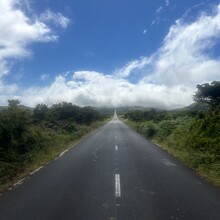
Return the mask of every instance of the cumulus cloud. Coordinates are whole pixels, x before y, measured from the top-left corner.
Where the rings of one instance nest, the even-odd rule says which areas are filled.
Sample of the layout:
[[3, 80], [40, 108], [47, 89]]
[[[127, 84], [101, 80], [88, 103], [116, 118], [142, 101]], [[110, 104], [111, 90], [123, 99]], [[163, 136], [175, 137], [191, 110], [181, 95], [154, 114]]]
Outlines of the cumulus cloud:
[[[186, 100], [191, 96], [191, 91], [184, 91], [184, 96], [183, 93], [184, 88], [179, 85], [171, 89], [163, 85], [145, 84], [143, 81], [137, 84], [133, 84], [124, 79], [118, 77], [114, 75], [106, 75], [102, 73], [91, 71], [81, 71], [73, 73], [72, 79], [68, 80], [63, 76], [59, 76], [58, 75], [51, 86], [43, 88], [28, 88], [21, 97], [22, 103], [34, 106], [38, 103], [46, 103], [50, 105], [56, 103], [63, 101], [72, 102], [78, 105], [84, 106], [88, 105], [97, 106], [120, 106], [129, 105], [127, 106], [138, 105], [160, 107], [180, 106], [185, 104]], [[177, 97], [179, 100], [179, 105], [176, 104]]]
[[153, 80], [158, 83], [162, 83], [168, 85], [184, 84], [185, 85], [193, 86], [197, 83], [218, 79], [220, 79], [220, 75], [218, 71], [220, 66], [220, 62], [219, 58], [212, 58], [207, 51], [211, 50], [218, 41], [220, 34], [220, 7], [219, 5], [213, 16], [203, 14], [194, 22], [190, 24], [186, 24], [181, 20], [177, 20], [175, 25], [171, 27], [168, 34], [164, 40], [164, 44], [157, 53], [154, 66], [155, 70], [147, 79], [152, 81]]
[[18, 90], [18, 86], [15, 84], [7, 85], [2, 82], [4, 81], [0, 81], [0, 97], [2, 92], [3, 93], [5, 94], [3, 95], [10, 95], [14, 93]]
[[[10, 72], [10, 67], [11, 59], [17, 59], [22, 57], [31, 56], [31, 51], [28, 47], [30, 43], [35, 42], [42, 42], [57, 41], [58, 37], [51, 28], [38, 18], [39, 19], [33, 19], [27, 16], [22, 9], [25, 4], [26, 9], [30, 11], [30, 6], [27, 0], [23, 1], [17, 0], [0, 0], [0, 91], [4, 91], [6, 93], [14, 91], [10, 88], [13, 87], [14, 89], [14, 85], [5, 85], [3, 78]], [[60, 25], [64, 28], [68, 25], [69, 20], [59, 13], [57, 14], [48, 11], [44, 14], [45, 19], [51, 19], [55, 22]]]
[[219, 43], [220, 29], [220, 6], [218, 6], [211, 16], [210, 15], [203, 13], [197, 20], [192, 23], [188, 24], [181, 20], [177, 20], [175, 24], [170, 29], [166, 37], [165, 38], [162, 46], [156, 53], [149, 57], [144, 57], [130, 62], [117, 72], [122, 76], [130, 76], [135, 73], [134, 69], [145, 73], [143, 79], [147, 83], [164, 84], [162, 85], [171, 86], [176, 85], [195, 86], [195, 84], [205, 82], [203, 81], [220, 80], [220, 74], [219, 72], [220, 58], [214, 58], [209, 54], [215, 44]]
[[[148, 57], [143, 57], [129, 62], [122, 68], [115, 70], [113, 74], [108, 74], [92, 71], [80, 71], [72, 73], [72, 78], [64, 74], [57, 76], [52, 84], [46, 87], [32, 87], [22, 92], [20, 98], [24, 104], [33, 106], [38, 103], [44, 103], [51, 104], [63, 101], [73, 102], [78, 105], [109, 106], [114, 106], [137, 105], [170, 108], [175, 108], [191, 104], [193, 94], [196, 84], [214, 80], [220, 80], [220, 61], [219, 57], [212, 57], [209, 52], [211, 52], [215, 44], [219, 43], [220, 29], [220, 5], [215, 8], [212, 14], [201, 14], [193, 23], [187, 23], [182, 20], [178, 20], [171, 26], [167, 35], [164, 40], [162, 45], [155, 53]], [[131, 80], [134, 77], [138, 79], [135, 83]]]
[[[26, 56], [30, 54], [27, 45], [33, 42], [44, 42], [53, 41], [57, 40], [58, 36], [54, 33], [52, 29], [39, 19], [34, 20], [26, 16], [24, 12], [17, 6], [21, 1], [13, 0], [9, 0], [5, 1], [1, 0], [0, 3], [0, 63], [5, 63], [7, 58], [12, 58], [12, 57], [16, 58]], [[69, 20], [60, 13], [56, 14], [52, 12], [47, 10], [46, 12], [41, 15], [42, 20], [53, 20], [57, 24], [64, 28], [69, 24]]]
[[42, 42], [53, 41], [57, 39], [57, 36], [53, 34], [50, 28], [42, 22], [38, 20], [32, 20], [29, 18], [16, 6], [18, 2], [14, 0], [3, 1], [1, 0], [0, 3], [0, 30], [1, 28], [0, 35], [0, 61], [5, 60], [12, 57], [16, 58], [29, 55], [29, 52], [27, 48], [28, 43], [39, 41]]
[[9, 85], [3, 82], [5, 81], [1, 80], [0, 81], [0, 105], [7, 105], [7, 100], [10, 99], [15, 98], [15, 99], [17, 98], [14, 94], [18, 91], [19, 87], [15, 84], [11, 84]]
[[149, 65], [153, 62], [152, 58], [154, 57], [141, 57], [140, 59], [128, 62], [125, 66], [120, 69], [117, 69], [114, 74], [115, 74], [120, 77], [125, 78], [129, 77], [130, 76], [135, 73], [139, 74], [140, 75], [141, 70], [143, 70], [145, 66]]

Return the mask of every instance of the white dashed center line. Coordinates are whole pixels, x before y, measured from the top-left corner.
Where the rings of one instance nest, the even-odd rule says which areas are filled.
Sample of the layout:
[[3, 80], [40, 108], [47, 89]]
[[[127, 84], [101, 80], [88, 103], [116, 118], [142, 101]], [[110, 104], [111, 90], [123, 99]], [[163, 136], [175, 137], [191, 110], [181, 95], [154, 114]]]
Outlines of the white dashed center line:
[[120, 175], [119, 174], [115, 174], [115, 197], [121, 197], [121, 192], [120, 179]]
[[118, 150], [118, 146], [116, 144], [115, 149], [117, 152]]

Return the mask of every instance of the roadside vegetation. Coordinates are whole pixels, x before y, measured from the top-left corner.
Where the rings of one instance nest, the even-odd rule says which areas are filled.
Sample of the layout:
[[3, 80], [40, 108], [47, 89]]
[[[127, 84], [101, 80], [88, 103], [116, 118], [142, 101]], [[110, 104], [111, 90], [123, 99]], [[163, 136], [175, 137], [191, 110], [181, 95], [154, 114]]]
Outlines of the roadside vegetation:
[[9, 100], [9, 106], [1, 109], [0, 114], [0, 192], [12, 184], [16, 179], [21, 178], [41, 165], [47, 162], [60, 154], [64, 150], [69, 147], [75, 142], [96, 128], [102, 125], [106, 119], [106, 115], [105, 115], [90, 107], [84, 107], [84, 108], [64, 102], [59, 104], [55, 104], [50, 107], [44, 104], [39, 104], [33, 109], [29, 109], [23, 106], [21, 106], [19, 100]]
[[197, 91], [194, 97], [195, 103], [192, 108], [184, 108], [179, 110], [167, 111], [161, 111], [153, 109], [146, 111], [140, 110], [127, 112], [124, 116], [125, 122], [131, 126], [147, 138], [158, 144], [167, 151], [172, 154], [177, 158], [181, 160], [184, 164], [193, 169], [208, 180], [212, 182], [216, 185], [220, 186], [220, 82], [215, 81], [210, 84], [197, 85]]

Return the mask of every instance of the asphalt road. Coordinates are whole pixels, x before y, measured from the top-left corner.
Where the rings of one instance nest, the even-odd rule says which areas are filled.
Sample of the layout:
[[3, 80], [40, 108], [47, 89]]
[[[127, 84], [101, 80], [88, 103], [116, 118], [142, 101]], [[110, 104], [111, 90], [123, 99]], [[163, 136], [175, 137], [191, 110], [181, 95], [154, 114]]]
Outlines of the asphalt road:
[[56, 160], [48, 164], [19, 183], [12, 189], [0, 196], [0, 220], [28, 220], [37, 219], [42, 220], [46, 219], [51, 220], [62, 219], [87, 220], [114, 220], [118, 219], [123, 220], [182, 220], [220, 220], [220, 190], [212, 186], [203, 180], [171, 156], [155, 145], [148, 141], [115, 118], [109, 123], [96, 131], [95, 133], [84, 140]]

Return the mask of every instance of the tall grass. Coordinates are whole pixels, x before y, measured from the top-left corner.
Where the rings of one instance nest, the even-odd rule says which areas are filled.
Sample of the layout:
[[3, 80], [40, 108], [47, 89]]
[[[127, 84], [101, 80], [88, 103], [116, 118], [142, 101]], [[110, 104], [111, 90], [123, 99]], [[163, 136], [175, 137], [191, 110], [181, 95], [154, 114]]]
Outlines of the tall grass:
[[126, 122], [147, 138], [157, 143], [170, 153], [180, 160], [186, 165], [196, 171], [201, 175], [220, 187], [220, 109], [216, 108], [208, 111], [192, 113], [188, 112], [182, 113], [166, 113], [166, 117], [159, 117], [158, 115], [152, 120], [139, 122], [135, 122], [130, 120]]

